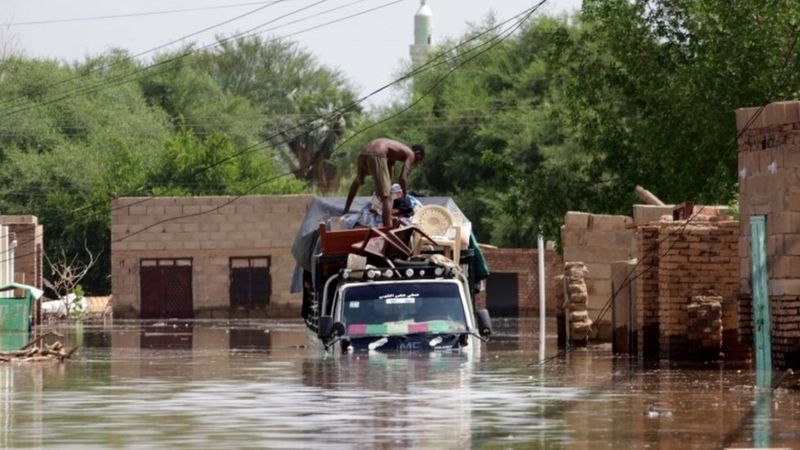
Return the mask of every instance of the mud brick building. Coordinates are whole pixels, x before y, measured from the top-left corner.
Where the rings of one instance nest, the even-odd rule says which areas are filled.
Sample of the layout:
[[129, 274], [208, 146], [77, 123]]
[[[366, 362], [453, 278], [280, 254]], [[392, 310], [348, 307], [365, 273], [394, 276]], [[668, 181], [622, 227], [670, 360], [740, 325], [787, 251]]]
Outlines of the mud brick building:
[[770, 305], [773, 361], [780, 366], [800, 367], [800, 101], [771, 103], [763, 108], [743, 108], [736, 111], [737, 126], [740, 131], [747, 128], [739, 139], [738, 167], [740, 201], [740, 290], [741, 332], [744, 338], [751, 340], [753, 328], [749, 230], [749, 218], [753, 216], [766, 216], [766, 227], [768, 282]]
[[[589, 317], [593, 320], [599, 315], [600, 311], [612, 296], [611, 281], [611, 266], [614, 261], [632, 259], [635, 255], [633, 219], [627, 216], [604, 215], [579, 212], [567, 212], [561, 234], [564, 262], [583, 262], [586, 267], [585, 280], [588, 296], [587, 310]], [[606, 314], [596, 326], [598, 331], [597, 338], [608, 341], [611, 337], [611, 314]], [[563, 274], [563, 268], [558, 271]]]
[[[739, 343], [738, 329], [739, 241], [739, 223], [724, 216], [703, 216], [703, 211], [696, 207], [691, 222], [666, 220], [641, 226], [637, 232], [637, 246], [641, 263], [635, 270], [636, 282], [636, 311], [638, 326], [638, 351], [646, 358], [675, 359], [679, 360], [696, 359], [694, 352], [701, 350], [695, 345], [691, 345], [690, 340], [712, 342], [718, 340], [719, 328], [708, 327], [708, 336], [702, 338], [690, 325], [690, 307], [696, 298], [710, 296], [720, 298], [722, 326], [722, 349], [727, 359], [743, 359], [749, 351]], [[709, 209], [709, 213], [716, 214], [717, 210]]]
[[[37, 216], [27, 215], [5, 215], [0, 217], [0, 225], [6, 227], [11, 238], [10, 247], [14, 247], [14, 270], [13, 277], [15, 282], [30, 285], [41, 289], [43, 285], [43, 252], [44, 230], [43, 226], [39, 224]], [[5, 254], [3, 258], [9, 258]]]
[[[586, 265], [585, 281], [588, 294], [588, 318], [596, 320], [601, 309], [615, 295], [610, 314], [605, 314], [596, 326], [599, 331], [595, 338], [603, 340], [612, 339], [611, 326], [615, 351], [638, 354], [646, 358], [693, 359], [698, 356], [693, 342], [721, 343], [726, 359], [746, 359], [750, 350], [739, 342], [739, 223], [731, 218], [727, 207], [715, 206], [676, 207], [672, 205], [633, 205], [633, 216], [609, 216], [572, 212], [567, 213], [562, 233], [565, 263], [582, 262]], [[720, 320], [713, 323], [722, 327], [722, 337], [709, 326], [709, 336], [700, 336], [696, 329], [689, 327], [689, 309], [694, 299], [707, 296], [720, 297]], [[676, 213], [691, 217], [690, 223], [673, 217]]]
[[[493, 317], [526, 317], [538, 315], [539, 307], [538, 250], [532, 249], [484, 248], [483, 253], [491, 272], [486, 285], [486, 292], [477, 295], [476, 300], [480, 306], [486, 306]], [[545, 249], [546, 309], [548, 315], [554, 315], [556, 308], [556, 282], [554, 276], [563, 271], [561, 259], [555, 250]]]
[[245, 196], [232, 201], [234, 197], [196, 197], [120, 198], [112, 201], [112, 246], [111, 250], [113, 305], [115, 317], [159, 318], [298, 317], [301, 301], [300, 294], [290, 294], [290, 282], [295, 263], [291, 253], [291, 246], [311, 196]]

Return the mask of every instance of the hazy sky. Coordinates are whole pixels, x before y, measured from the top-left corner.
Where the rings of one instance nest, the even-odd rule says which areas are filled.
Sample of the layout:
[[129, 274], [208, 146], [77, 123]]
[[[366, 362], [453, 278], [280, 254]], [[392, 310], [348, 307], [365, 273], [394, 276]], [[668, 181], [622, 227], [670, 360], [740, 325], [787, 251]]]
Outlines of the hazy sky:
[[[274, 21], [260, 30], [264, 36], [286, 36], [324, 23], [388, 4], [394, 0], [277, 0], [155, 0], [3, 0], [0, 4], [0, 20], [3, 39], [14, 39], [17, 48], [29, 56], [55, 58], [69, 61], [80, 60], [89, 55], [95, 55], [113, 47], [125, 48], [135, 55], [228, 20], [232, 22], [190, 37], [186, 42], [212, 43], [216, 34], [228, 35]], [[399, 2], [374, 11], [314, 30], [289, 36], [315, 55], [323, 64], [339, 68], [353, 82], [360, 93], [367, 93], [393, 80], [408, 59], [409, 46], [413, 39], [413, 17], [420, 4], [420, 0], [399, 0]], [[428, 0], [434, 14], [434, 41], [440, 42], [446, 37], [459, 37], [471, 24], [480, 23], [492, 10], [500, 20], [512, 17], [537, 2], [533, 0]], [[541, 11], [556, 14], [577, 9], [582, 0], [551, 0]], [[388, 101], [392, 95], [384, 92], [369, 103], [376, 104]], [[133, 14], [138, 16], [89, 20], [96, 17]], [[84, 19], [52, 23], [24, 24], [28, 22], [61, 21], [66, 19]], [[248, 16], [231, 20], [261, 7], [265, 7]], [[174, 10], [207, 8], [190, 12]], [[344, 8], [321, 14], [325, 11], [344, 6]]]

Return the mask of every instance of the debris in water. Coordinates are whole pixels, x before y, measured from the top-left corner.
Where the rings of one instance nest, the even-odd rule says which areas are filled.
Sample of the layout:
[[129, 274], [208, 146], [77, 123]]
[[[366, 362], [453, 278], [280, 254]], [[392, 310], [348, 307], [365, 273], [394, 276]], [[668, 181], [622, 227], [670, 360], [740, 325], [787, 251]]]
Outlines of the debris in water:
[[66, 359], [70, 358], [79, 347], [75, 347], [66, 352], [62, 344], [58, 341], [51, 345], [45, 344], [41, 349], [38, 345], [45, 337], [52, 336], [63, 337], [63, 335], [54, 332], [50, 332], [38, 337], [27, 344], [17, 351], [7, 352], [0, 352], [0, 363], [13, 361], [18, 362], [36, 362], [55, 361], [62, 362]]

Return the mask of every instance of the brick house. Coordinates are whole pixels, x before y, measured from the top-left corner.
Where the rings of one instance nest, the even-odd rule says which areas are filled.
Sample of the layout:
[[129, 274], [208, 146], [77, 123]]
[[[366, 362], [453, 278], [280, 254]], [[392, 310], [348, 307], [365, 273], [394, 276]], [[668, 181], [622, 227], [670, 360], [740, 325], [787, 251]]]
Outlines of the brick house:
[[[628, 260], [635, 257], [633, 218], [627, 216], [595, 214], [571, 211], [566, 214], [565, 223], [561, 230], [561, 240], [565, 262], [583, 262], [586, 268], [585, 280], [588, 298], [587, 313], [592, 320], [597, 318], [612, 296], [611, 269], [613, 261]], [[611, 315], [607, 314], [595, 325], [598, 331], [597, 340], [611, 340]], [[557, 274], [564, 274], [563, 266]]]
[[[113, 307], [115, 318], [261, 318], [265, 317], [294, 318], [300, 316], [301, 294], [291, 294], [290, 290], [295, 261], [290, 249], [313, 196], [247, 196], [236, 199], [232, 197], [135, 197], [113, 199], [111, 209], [112, 238], [111, 249]], [[499, 308], [498, 316], [529, 316], [538, 311], [538, 262], [536, 249], [488, 249], [484, 252], [492, 274], [487, 282], [487, 294], [479, 294], [477, 301], [482, 305], [487, 304], [486, 295], [490, 295], [489, 306]], [[560, 258], [554, 250], [546, 250], [547, 275], [560, 271]], [[555, 285], [551, 276], [547, 278], [548, 311], [554, 312]]]
[[8, 248], [3, 256], [3, 260], [10, 259], [13, 252], [13, 281], [19, 283], [30, 285], [40, 289], [43, 287], [43, 249], [44, 231], [43, 226], [39, 224], [37, 216], [27, 215], [2, 215], [0, 219], [0, 224], [6, 231], [8, 242]]
[[298, 317], [301, 303], [300, 295], [289, 292], [295, 262], [291, 253], [291, 245], [312, 196], [292, 196], [197, 197], [121, 198], [112, 201], [111, 209], [112, 239], [111, 250], [113, 306], [115, 317], [142, 318], [161, 318]]
[[[634, 283], [636, 320], [634, 328], [638, 335], [638, 352], [645, 358], [684, 360], [707, 356], [713, 360], [722, 351], [726, 360], [741, 360], [749, 357], [749, 349], [739, 343], [738, 279], [739, 275], [739, 222], [723, 215], [717, 216], [718, 208], [695, 206], [692, 222], [663, 220], [639, 226], [635, 235], [640, 264], [633, 274], [629, 271], [624, 275], [636, 277]], [[718, 309], [718, 319], [707, 323], [693, 317], [694, 303], [701, 298], [714, 298]], [[707, 211], [711, 216], [702, 216]]]
[[[727, 206], [693, 206], [691, 223], [673, 219], [673, 214], [685, 208], [672, 205], [634, 205], [632, 217], [568, 212], [561, 232], [565, 262], [582, 262], [586, 268], [587, 313], [592, 320], [596, 319], [606, 305], [612, 307], [597, 324], [599, 340], [609, 340], [613, 339], [616, 351], [637, 353], [646, 358], [691, 359], [697, 346], [694, 337], [701, 336], [709, 349], [708, 354], [719, 353], [721, 347], [727, 359], [744, 359], [749, 351], [739, 344], [738, 278], [739, 274], [739, 223], [730, 217]], [[717, 300], [720, 318], [710, 326], [699, 320], [696, 327], [708, 333], [696, 333], [690, 313], [694, 300], [713, 297]]]
[[740, 333], [746, 341], [752, 342], [753, 330], [753, 308], [750, 251], [750, 217], [763, 216], [766, 221], [768, 288], [773, 360], [777, 366], [800, 368], [800, 101], [772, 103], [763, 108], [743, 108], [736, 111], [737, 128], [744, 131], [739, 139], [738, 161], [740, 221], [739, 253], [740, 257]]
[[[483, 253], [491, 272], [486, 282], [486, 291], [477, 295], [476, 300], [479, 306], [488, 308], [492, 317], [529, 317], [538, 314], [539, 308], [538, 251], [534, 249], [518, 248], [483, 248]], [[555, 315], [556, 281], [554, 275], [563, 271], [563, 266], [560, 255], [553, 249], [545, 249], [546, 305], [547, 314], [551, 316]]]

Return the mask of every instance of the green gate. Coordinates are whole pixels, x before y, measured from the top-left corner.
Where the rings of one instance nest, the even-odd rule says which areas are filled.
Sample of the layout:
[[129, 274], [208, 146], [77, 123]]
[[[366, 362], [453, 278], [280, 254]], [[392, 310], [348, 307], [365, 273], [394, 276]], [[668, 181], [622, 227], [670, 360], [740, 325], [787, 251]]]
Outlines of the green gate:
[[756, 373], [756, 383], [758, 387], [771, 388], [771, 372], [772, 368], [771, 353], [771, 337], [770, 310], [768, 292], [768, 275], [767, 270], [765, 216], [751, 216], [750, 221], [751, 279], [753, 299]]

